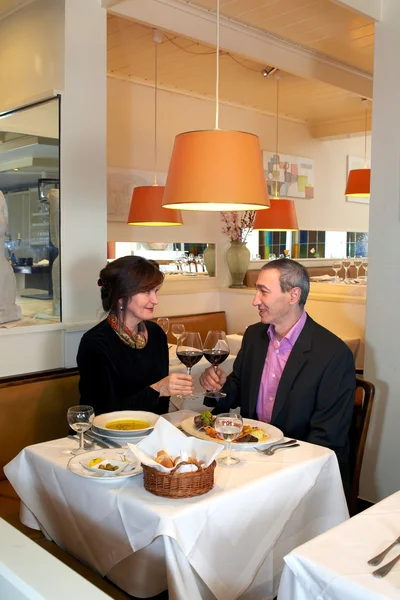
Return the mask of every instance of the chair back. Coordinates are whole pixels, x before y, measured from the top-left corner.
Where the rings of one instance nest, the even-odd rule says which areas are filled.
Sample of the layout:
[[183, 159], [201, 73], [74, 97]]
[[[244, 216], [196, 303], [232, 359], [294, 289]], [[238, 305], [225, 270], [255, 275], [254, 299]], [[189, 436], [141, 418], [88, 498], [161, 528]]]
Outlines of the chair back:
[[351, 488], [350, 495], [348, 500], [350, 517], [357, 513], [357, 502], [359, 491], [359, 483], [362, 464], [371, 413], [375, 392], [375, 387], [372, 383], [356, 376], [356, 390], [353, 417], [350, 432], [350, 458]]

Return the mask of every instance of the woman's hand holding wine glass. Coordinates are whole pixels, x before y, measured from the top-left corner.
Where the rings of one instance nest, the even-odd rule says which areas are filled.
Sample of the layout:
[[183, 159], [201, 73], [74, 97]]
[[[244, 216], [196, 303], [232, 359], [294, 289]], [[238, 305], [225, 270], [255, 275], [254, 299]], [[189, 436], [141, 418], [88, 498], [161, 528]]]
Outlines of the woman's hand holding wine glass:
[[[225, 332], [218, 330], [210, 330], [208, 333], [205, 341], [203, 350], [204, 356], [211, 364], [216, 375], [218, 371], [218, 366], [228, 358], [229, 354], [229, 346], [227, 341]], [[217, 390], [214, 386], [211, 392], [207, 392], [207, 397], [218, 399], [226, 396], [226, 394]]]
[[[178, 341], [176, 353], [180, 361], [186, 366], [188, 375], [191, 375], [191, 368], [200, 361], [203, 355], [203, 348], [201, 338], [199, 332], [184, 332], [180, 337]], [[176, 397], [184, 399], [192, 399], [197, 397], [192, 394], [183, 396], [179, 395]]]
[[228, 466], [235, 465], [241, 461], [237, 458], [231, 456], [231, 442], [235, 440], [240, 434], [243, 428], [243, 419], [239, 414], [233, 413], [224, 413], [217, 416], [213, 427], [220, 437], [228, 443], [228, 456], [218, 460], [220, 464]]
[[80, 435], [79, 444], [79, 448], [70, 452], [72, 454], [76, 455], [85, 452], [84, 445], [84, 433], [90, 429], [94, 420], [94, 410], [92, 406], [84, 405], [77, 405], [69, 408], [67, 412], [67, 419], [70, 427]]

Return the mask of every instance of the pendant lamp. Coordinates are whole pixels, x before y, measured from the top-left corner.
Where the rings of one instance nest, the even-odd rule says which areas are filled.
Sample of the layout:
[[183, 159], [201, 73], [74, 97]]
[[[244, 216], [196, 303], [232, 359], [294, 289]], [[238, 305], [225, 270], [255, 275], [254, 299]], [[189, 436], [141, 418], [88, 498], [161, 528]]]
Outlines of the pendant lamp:
[[157, 85], [157, 70], [158, 45], [161, 41], [163, 35], [158, 30], [154, 30], [153, 35], [153, 40], [155, 43], [155, 87], [154, 116], [154, 184], [150, 186], [142, 186], [136, 187], [133, 191], [128, 220], [128, 225], [145, 226], [178, 226], [183, 224], [181, 214], [179, 210], [168, 210], [162, 207], [162, 201], [165, 187], [157, 185], [157, 94], [158, 90]]
[[199, 211], [234, 211], [257, 210], [269, 208], [268, 192], [264, 175], [261, 150], [258, 137], [252, 134], [236, 131], [219, 130], [219, 12], [219, 0], [217, 0], [216, 80], [216, 106], [215, 129], [185, 132], [176, 136], [166, 183], [163, 204], [165, 208]]
[[[358, 169], [350, 170], [348, 177], [345, 193], [346, 196], [355, 197], [370, 197], [370, 182], [371, 170], [367, 166], [367, 140], [368, 118], [368, 104], [366, 104], [365, 127], [364, 159], [364, 169]], [[363, 101], [368, 102], [364, 98]]]
[[279, 195], [279, 156], [278, 151], [279, 129], [279, 82], [280, 78], [278, 74], [276, 78], [276, 151], [274, 161], [275, 167], [274, 198], [270, 200], [270, 210], [266, 211], [257, 211], [253, 226], [253, 230], [266, 231], [283, 231], [298, 230], [298, 224], [294, 200], [285, 199], [281, 199]]

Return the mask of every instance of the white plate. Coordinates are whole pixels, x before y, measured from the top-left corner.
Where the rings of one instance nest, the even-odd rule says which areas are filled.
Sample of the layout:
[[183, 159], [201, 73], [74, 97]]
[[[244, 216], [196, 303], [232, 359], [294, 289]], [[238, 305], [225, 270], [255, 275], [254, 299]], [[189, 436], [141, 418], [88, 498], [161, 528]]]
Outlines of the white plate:
[[124, 480], [127, 478], [140, 474], [143, 470], [141, 466], [137, 465], [134, 469], [127, 472], [123, 471], [115, 475], [105, 477], [95, 471], [90, 471], [81, 464], [83, 461], [88, 462], [94, 458], [101, 458], [109, 460], [120, 460], [124, 453], [124, 450], [112, 449], [105, 449], [103, 450], [96, 450], [77, 455], [71, 458], [67, 466], [72, 472], [83, 477], [91, 479], [95, 479], [98, 481], [107, 482], [119, 480]]
[[105, 441], [110, 440], [122, 445], [126, 445], [128, 443], [132, 443], [136, 444], [143, 440], [151, 431], [151, 430], [144, 435], [139, 435], [128, 437], [120, 437], [103, 433], [103, 430], [99, 431], [93, 429], [93, 433], [97, 436], [105, 440]]
[[[160, 415], [151, 412], [141, 411], [130, 411], [117, 411], [109, 413], [106, 413], [96, 416], [93, 423], [96, 430], [105, 434], [111, 434], [115, 437], [131, 437], [135, 435], [143, 435], [144, 432], [152, 430]], [[136, 419], [146, 421], [150, 423], [149, 427], [138, 430], [126, 430], [126, 431], [114, 429], [106, 428], [107, 423], [114, 420], [121, 420], [124, 419]]]
[[[251, 419], [244, 418], [242, 424], [257, 427], [264, 430], [268, 437], [264, 442], [243, 443], [237, 442], [238, 443], [232, 442], [232, 447], [238, 449], [240, 448], [263, 447], [272, 443], [279, 441], [284, 437], [282, 431], [275, 427], [269, 424]], [[182, 429], [187, 433], [203, 440], [212, 441], [223, 444], [227, 444], [223, 440], [219, 440], [211, 437], [203, 430], [199, 430], [194, 426], [193, 416], [181, 422]]]

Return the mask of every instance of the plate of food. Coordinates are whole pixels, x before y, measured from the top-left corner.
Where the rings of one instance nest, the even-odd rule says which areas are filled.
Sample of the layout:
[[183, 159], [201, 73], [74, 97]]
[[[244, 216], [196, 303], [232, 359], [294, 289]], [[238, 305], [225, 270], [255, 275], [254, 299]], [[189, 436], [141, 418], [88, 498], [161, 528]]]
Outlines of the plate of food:
[[[243, 430], [240, 436], [236, 440], [232, 442], [232, 447], [239, 448], [262, 446], [280, 441], [284, 437], [282, 431], [270, 424], [251, 419], [243, 418]], [[218, 434], [213, 427], [216, 417], [209, 412], [204, 412], [197, 416], [188, 418], [181, 423], [181, 427], [186, 433], [207, 441], [213, 441], [224, 444], [226, 443]]]
[[96, 450], [77, 455], [71, 458], [67, 465], [69, 470], [80, 476], [101, 481], [105, 481], [120, 480], [137, 475], [143, 471], [135, 457], [127, 455], [125, 450], [111, 449]]
[[142, 436], [150, 432], [153, 428], [159, 417], [157, 414], [145, 411], [118, 411], [102, 414], [95, 417], [93, 425], [93, 431], [100, 434], [107, 436], [121, 437], [126, 438], [139, 435]]

